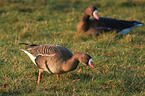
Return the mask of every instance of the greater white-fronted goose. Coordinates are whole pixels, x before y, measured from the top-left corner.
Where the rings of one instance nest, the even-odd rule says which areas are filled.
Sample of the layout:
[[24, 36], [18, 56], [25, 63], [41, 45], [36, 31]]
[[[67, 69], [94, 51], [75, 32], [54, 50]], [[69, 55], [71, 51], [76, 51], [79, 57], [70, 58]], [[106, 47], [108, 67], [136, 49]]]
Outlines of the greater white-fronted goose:
[[[121, 20], [114, 19], [106, 17], [99, 17], [97, 16], [97, 12], [98, 12], [96, 7], [91, 5], [91, 6], [88, 7], [85, 11], [80, 22], [78, 23], [77, 27], [77, 31], [80, 32], [86, 32], [93, 35], [97, 35], [101, 33], [106, 32], [113, 30], [115, 30], [121, 35], [126, 34], [131, 30], [137, 26], [142, 26], [143, 24], [143, 23], [135, 21], [131, 21]], [[93, 14], [94, 18], [90, 18]]]
[[90, 55], [82, 53], [77, 53], [73, 54], [66, 48], [62, 46], [58, 45], [51, 44], [47, 44], [41, 45], [35, 44], [19, 43], [22, 44], [28, 45], [28, 48], [26, 49], [20, 49], [23, 51], [27, 54], [36, 66], [38, 66], [39, 70], [39, 74], [37, 83], [39, 84], [40, 82], [40, 78], [43, 72], [43, 71], [47, 71], [48, 73], [53, 74], [53, 73], [57, 74], [57, 78], [58, 78], [60, 74], [75, 70], [77, 68], [79, 61], [83, 64], [91, 66], [93, 68], [95, 68], [93, 64], [92, 57]]

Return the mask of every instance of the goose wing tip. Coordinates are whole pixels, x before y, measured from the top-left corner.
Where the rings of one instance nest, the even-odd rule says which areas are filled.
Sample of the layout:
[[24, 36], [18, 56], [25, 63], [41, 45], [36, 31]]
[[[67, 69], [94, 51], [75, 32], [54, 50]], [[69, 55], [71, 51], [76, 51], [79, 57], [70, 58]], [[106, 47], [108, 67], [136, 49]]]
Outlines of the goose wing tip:
[[143, 26], [144, 24], [140, 22], [134, 22], [134, 25], [137, 26]]
[[30, 44], [21, 42], [18, 44], [23, 45], [28, 45]]
[[144, 24], [142, 22], [141, 24], [137, 24], [137, 26], [143, 26]]

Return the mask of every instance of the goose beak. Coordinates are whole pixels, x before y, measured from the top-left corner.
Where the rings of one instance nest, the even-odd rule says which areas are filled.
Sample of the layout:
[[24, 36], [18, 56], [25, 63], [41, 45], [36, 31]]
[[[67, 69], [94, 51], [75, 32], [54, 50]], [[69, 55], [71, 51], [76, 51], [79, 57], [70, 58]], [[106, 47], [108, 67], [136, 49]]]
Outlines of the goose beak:
[[95, 68], [95, 67], [92, 62], [88, 64], [90, 65], [89, 66], [93, 67], [91, 68]]
[[93, 13], [93, 15], [98, 21], [99, 19], [98, 15], [97, 17], [97, 12], [99, 11], [95, 10]]

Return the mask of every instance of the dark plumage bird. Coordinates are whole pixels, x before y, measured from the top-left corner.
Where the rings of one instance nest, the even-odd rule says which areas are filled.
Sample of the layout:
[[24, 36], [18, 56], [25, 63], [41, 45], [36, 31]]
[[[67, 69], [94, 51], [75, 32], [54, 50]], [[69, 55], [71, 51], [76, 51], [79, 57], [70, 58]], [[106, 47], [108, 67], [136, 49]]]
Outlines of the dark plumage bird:
[[40, 78], [43, 72], [43, 71], [47, 71], [48, 73], [53, 74], [53, 73], [57, 74], [57, 78], [58, 78], [60, 74], [75, 70], [77, 67], [79, 62], [81, 62], [83, 64], [91, 66], [93, 68], [95, 68], [93, 64], [92, 57], [90, 55], [82, 53], [78, 53], [72, 54], [68, 49], [64, 47], [59, 45], [49, 44], [40, 45], [36, 44], [31, 44], [21, 43], [19, 44], [24, 44], [28, 46], [28, 48], [26, 49], [20, 49], [23, 51], [30, 57], [33, 62], [39, 69], [39, 74], [37, 83], [39, 84], [40, 82]]
[[[115, 30], [121, 35], [126, 34], [130, 31], [137, 26], [142, 26], [143, 24], [143, 23], [135, 21], [131, 21], [121, 20], [114, 19], [106, 17], [99, 17], [97, 16], [97, 12], [98, 12], [96, 7], [94, 6], [89, 6], [85, 11], [80, 22], [78, 23], [77, 27], [77, 31], [80, 32], [87, 32], [88, 34], [97, 35], [101, 33], [106, 32], [113, 30]], [[94, 18], [90, 18], [93, 14]]]

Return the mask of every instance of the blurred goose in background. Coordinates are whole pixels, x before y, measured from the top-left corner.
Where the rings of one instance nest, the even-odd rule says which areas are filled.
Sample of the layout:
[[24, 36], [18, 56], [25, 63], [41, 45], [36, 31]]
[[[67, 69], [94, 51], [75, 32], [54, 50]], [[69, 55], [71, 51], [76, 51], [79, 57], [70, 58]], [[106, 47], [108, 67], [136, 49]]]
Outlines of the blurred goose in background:
[[39, 84], [40, 82], [40, 78], [43, 72], [43, 71], [47, 71], [48, 73], [53, 74], [53, 73], [57, 74], [57, 79], [60, 75], [60, 74], [75, 70], [77, 67], [79, 62], [83, 63], [81, 64], [92, 66], [90, 67], [95, 68], [93, 64], [92, 57], [90, 55], [82, 53], [77, 53], [73, 54], [66, 48], [62, 46], [51, 44], [46, 44], [42, 45], [34, 44], [21, 43], [19, 44], [24, 44], [28, 46], [28, 48], [26, 49], [20, 49], [23, 51], [28, 55], [33, 62], [39, 69], [39, 74], [37, 83]]
[[[80, 22], [78, 23], [77, 27], [77, 31], [80, 32], [87, 32], [89, 34], [93, 35], [97, 35], [101, 33], [110, 31], [115, 30], [121, 35], [126, 34], [130, 31], [137, 26], [142, 26], [143, 24], [143, 23], [135, 21], [131, 21], [121, 20], [114, 19], [106, 17], [98, 17], [97, 14], [98, 11], [96, 7], [94, 6], [89, 6], [85, 11], [82, 17]], [[90, 18], [93, 14], [94, 18]]]

